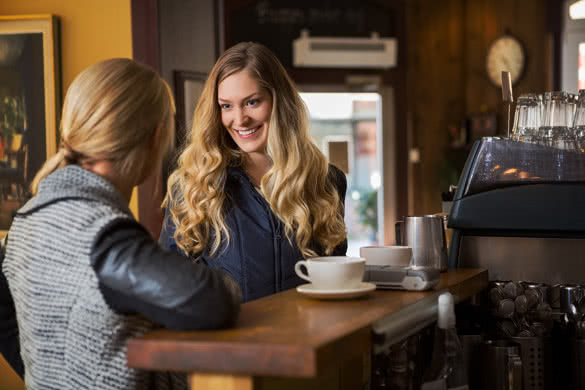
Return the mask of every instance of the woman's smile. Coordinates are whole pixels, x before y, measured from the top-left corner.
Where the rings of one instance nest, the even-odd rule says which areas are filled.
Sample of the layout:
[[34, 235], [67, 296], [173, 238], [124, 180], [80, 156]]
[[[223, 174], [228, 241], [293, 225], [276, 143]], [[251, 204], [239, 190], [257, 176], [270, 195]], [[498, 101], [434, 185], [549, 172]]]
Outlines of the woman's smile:
[[260, 124], [259, 126], [250, 128], [245, 128], [235, 129], [235, 130], [240, 137], [243, 138], [249, 138], [255, 135], [260, 128], [261, 126]]

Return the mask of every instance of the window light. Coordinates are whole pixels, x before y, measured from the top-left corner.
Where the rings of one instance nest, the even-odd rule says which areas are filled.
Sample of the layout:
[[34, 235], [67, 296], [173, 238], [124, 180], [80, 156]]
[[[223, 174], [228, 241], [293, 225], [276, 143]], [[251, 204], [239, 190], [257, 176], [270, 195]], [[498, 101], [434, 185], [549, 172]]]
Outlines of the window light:
[[569, 14], [571, 19], [585, 19], [585, 0], [578, 0], [569, 6]]

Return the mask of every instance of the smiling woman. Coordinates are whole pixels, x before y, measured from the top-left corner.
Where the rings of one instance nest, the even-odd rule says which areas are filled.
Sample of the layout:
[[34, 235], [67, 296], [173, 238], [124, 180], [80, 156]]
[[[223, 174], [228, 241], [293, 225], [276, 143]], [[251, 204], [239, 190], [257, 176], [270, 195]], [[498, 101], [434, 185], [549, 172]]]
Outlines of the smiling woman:
[[168, 207], [165, 225], [159, 241], [163, 246], [183, 252], [211, 266], [227, 270], [241, 285], [245, 300], [251, 300], [297, 286], [303, 282], [294, 272], [294, 263], [303, 258], [326, 255], [345, 255], [347, 246], [343, 204], [346, 190], [346, 177], [339, 169], [329, 164], [326, 158], [313, 143], [309, 132], [306, 108], [296, 88], [278, 59], [263, 45], [248, 42], [239, 44], [224, 52], [212, 69], [195, 110], [193, 123], [186, 145], [178, 161], [178, 169], [170, 176], [165, 203]]

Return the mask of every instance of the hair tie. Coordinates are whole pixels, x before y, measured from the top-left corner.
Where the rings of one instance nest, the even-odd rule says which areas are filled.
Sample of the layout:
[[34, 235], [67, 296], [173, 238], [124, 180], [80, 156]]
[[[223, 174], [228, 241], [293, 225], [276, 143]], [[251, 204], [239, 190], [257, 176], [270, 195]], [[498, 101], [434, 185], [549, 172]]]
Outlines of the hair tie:
[[61, 141], [61, 148], [64, 152], [64, 158], [67, 164], [73, 164], [78, 165], [81, 160], [86, 158], [86, 156], [85, 155], [74, 150], [64, 141]]

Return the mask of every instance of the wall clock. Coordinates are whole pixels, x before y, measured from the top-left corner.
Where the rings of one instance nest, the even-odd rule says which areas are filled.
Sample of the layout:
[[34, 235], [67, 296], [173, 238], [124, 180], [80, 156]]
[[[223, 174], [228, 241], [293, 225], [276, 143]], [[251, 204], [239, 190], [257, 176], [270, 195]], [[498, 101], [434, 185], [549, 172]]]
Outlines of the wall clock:
[[510, 72], [512, 84], [515, 84], [521, 76], [524, 70], [526, 60], [524, 48], [520, 41], [515, 37], [506, 34], [493, 41], [488, 50], [486, 61], [486, 69], [489, 80], [496, 86], [501, 87], [502, 83], [501, 76], [501, 71], [506, 71]]

